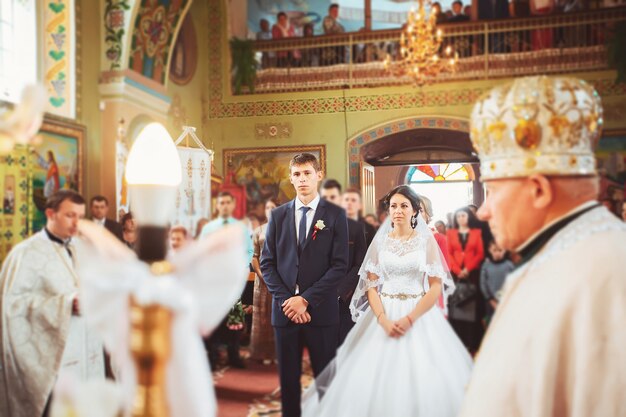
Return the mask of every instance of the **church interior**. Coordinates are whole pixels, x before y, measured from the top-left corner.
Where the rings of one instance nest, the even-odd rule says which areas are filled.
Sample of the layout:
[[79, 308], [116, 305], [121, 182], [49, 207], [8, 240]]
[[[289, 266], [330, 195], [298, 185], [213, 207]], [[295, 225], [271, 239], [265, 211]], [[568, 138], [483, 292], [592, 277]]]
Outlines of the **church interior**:
[[[21, 94], [28, 85], [42, 85], [44, 117], [32, 141], [0, 147], [0, 192], [2, 199], [0, 245], [0, 263], [16, 245], [46, 226], [46, 199], [54, 190], [75, 190], [88, 201], [95, 196], [106, 197], [107, 217], [119, 223], [128, 246], [135, 226], [125, 221], [135, 208], [129, 195], [128, 163], [133, 146], [145, 128], [157, 122], [175, 143], [181, 163], [180, 185], [167, 203], [176, 206], [168, 221], [173, 230], [183, 230], [183, 240], [192, 241], [203, 233], [202, 225], [218, 217], [220, 193], [227, 193], [233, 200], [232, 218], [245, 221], [251, 231], [267, 221], [267, 201], [279, 207], [297, 195], [290, 181], [289, 161], [296, 153], [311, 153], [318, 159], [325, 179], [335, 179], [343, 190], [357, 191], [361, 201], [358, 217], [371, 217], [373, 226], [385, 220], [380, 201], [394, 187], [405, 184], [431, 199], [429, 227], [439, 222], [452, 229], [457, 209], [467, 206], [481, 207], [486, 195], [479, 158], [471, 139], [470, 113], [476, 102], [493, 88], [522, 76], [570, 76], [582, 79], [597, 91], [604, 109], [601, 137], [595, 151], [600, 177], [600, 202], [618, 217], [626, 219], [626, 3], [619, 0], [488, 0], [440, 1], [436, 13], [430, 0], [306, 0], [2, 0], [0, 8], [0, 96], [6, 119], [28, 97]], [[222, 345], [216, 354], [205, 337], [206, 356], [211, 362], [218, 417], [281, 415], [277, 363], [274, 357], [255, 358], [255, 343], [259, 343], [259, 326], [266, 326], [264, 337], [273, 338], [267, 317], [258, 322], [255, 280], [259, 279], [251, 263], [247, 280], [248, 295], [227, 316], [241, 316], [240, 328], [227, 327], [238, 338], [236, 360], [231, 361]], [[305, 386], [314, 378], [306, 362], [302, 380]], [[152, 156], [150, 143], [143, 150]]]

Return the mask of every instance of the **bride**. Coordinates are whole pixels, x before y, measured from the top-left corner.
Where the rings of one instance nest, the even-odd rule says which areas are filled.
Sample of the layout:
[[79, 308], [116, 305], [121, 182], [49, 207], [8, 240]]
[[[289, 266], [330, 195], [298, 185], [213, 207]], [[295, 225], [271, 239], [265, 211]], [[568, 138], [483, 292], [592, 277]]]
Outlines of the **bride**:
[[472, 360], [439, 309], [433, 307], [442, 292], [449, 293], [454, 289], [446, 264], [432, 233], [419, 214], [421, 201], [409, 186], [398, 186], [383, 199], [390, 215], [375, 237], [360, 269], [360, 280], [350, 305], [353, 318], [357, 322], [338, 352], [336, 357], [305, 393], [303, 399], [303, 416], [326, 416], [451, 417], [457, 415], [463, 398], [464, 390], [470, 375]]

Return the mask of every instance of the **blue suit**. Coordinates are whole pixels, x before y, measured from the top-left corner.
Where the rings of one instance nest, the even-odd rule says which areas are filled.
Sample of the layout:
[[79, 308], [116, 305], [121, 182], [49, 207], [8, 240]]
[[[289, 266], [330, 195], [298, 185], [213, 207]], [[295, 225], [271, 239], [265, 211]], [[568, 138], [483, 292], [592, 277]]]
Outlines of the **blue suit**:
[[[320, 200], [305, 242], [299, 256], [295, 222], [295, 200], [273, 210], [268, 225], [260, 263], [263, 277], [273, 298], [272, 311], [272, 324], [275, 328], [277, 355], [279, 361], [283, 417], [300, 417], [300, 383], [302, 352], [306, 345], [310, 355], [313, 370], [316, 377], [334, 357], [338, 342], [339, 309], [337, 292], [340, 281], [346, 276], [348, 260], [348, 228], [346, 215], [343, 209], [324, 200]], [[296, 285], [299, 289], [299, 295], [309, 302], [307, 310], [312, 320], [306, 324], [295, 324], [283, 313], [282, 303], [296, 294]], [[321, 230], [313, 232], [317, 220], [323, 220], [325, 227]]]

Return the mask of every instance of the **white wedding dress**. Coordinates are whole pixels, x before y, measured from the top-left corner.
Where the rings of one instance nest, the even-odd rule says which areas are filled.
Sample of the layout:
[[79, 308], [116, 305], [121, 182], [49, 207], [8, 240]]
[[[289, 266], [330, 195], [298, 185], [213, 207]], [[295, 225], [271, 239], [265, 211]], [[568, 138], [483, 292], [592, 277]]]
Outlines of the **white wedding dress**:
[[[472, 359], [438, 307], [434, 306], [417, 320], [404, 336], [397, 338], [389, 337], [378, 323], [365, 298], [368, 288], [377, 286], [386, 316], [394, 322], [411, 312], [428, 288], [428, 277], [439, 277], [450, 291], [452, 286], [446, 266], [432, 234], [423, 223], [415, 236], [407, 241], [397, 241], [386, 233], [377, 236], [369, 250], [360, 273], [361, 279], [351, 305], [353, 316], [359, 319], [338, 351], [335, 359], [305, 393], [303, 403], [303, 417], [353, 417], [452, 417], [458, 414], [472, 367]], [[366, 278], [369, 271], [380, 278], [374, 282]], [[324, 393], [320, 402], [318, 393]]]

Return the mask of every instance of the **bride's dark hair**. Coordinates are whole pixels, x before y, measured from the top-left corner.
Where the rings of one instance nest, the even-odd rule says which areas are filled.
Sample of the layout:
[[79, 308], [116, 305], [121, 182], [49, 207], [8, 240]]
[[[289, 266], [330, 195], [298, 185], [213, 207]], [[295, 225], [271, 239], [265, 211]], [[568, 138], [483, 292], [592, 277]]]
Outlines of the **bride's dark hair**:
[[383, 197], [382, 201], [382, 205], [385, 211], [388, 211], [390, 206], [390, 200], [394, 195], [399, 194], [405, 197], [409, 200], [413, 208], [418, 214], [421, 210], [421, 201], [416, 192], [410, 187], [406, 185], [400, 185], [393, 189]]

